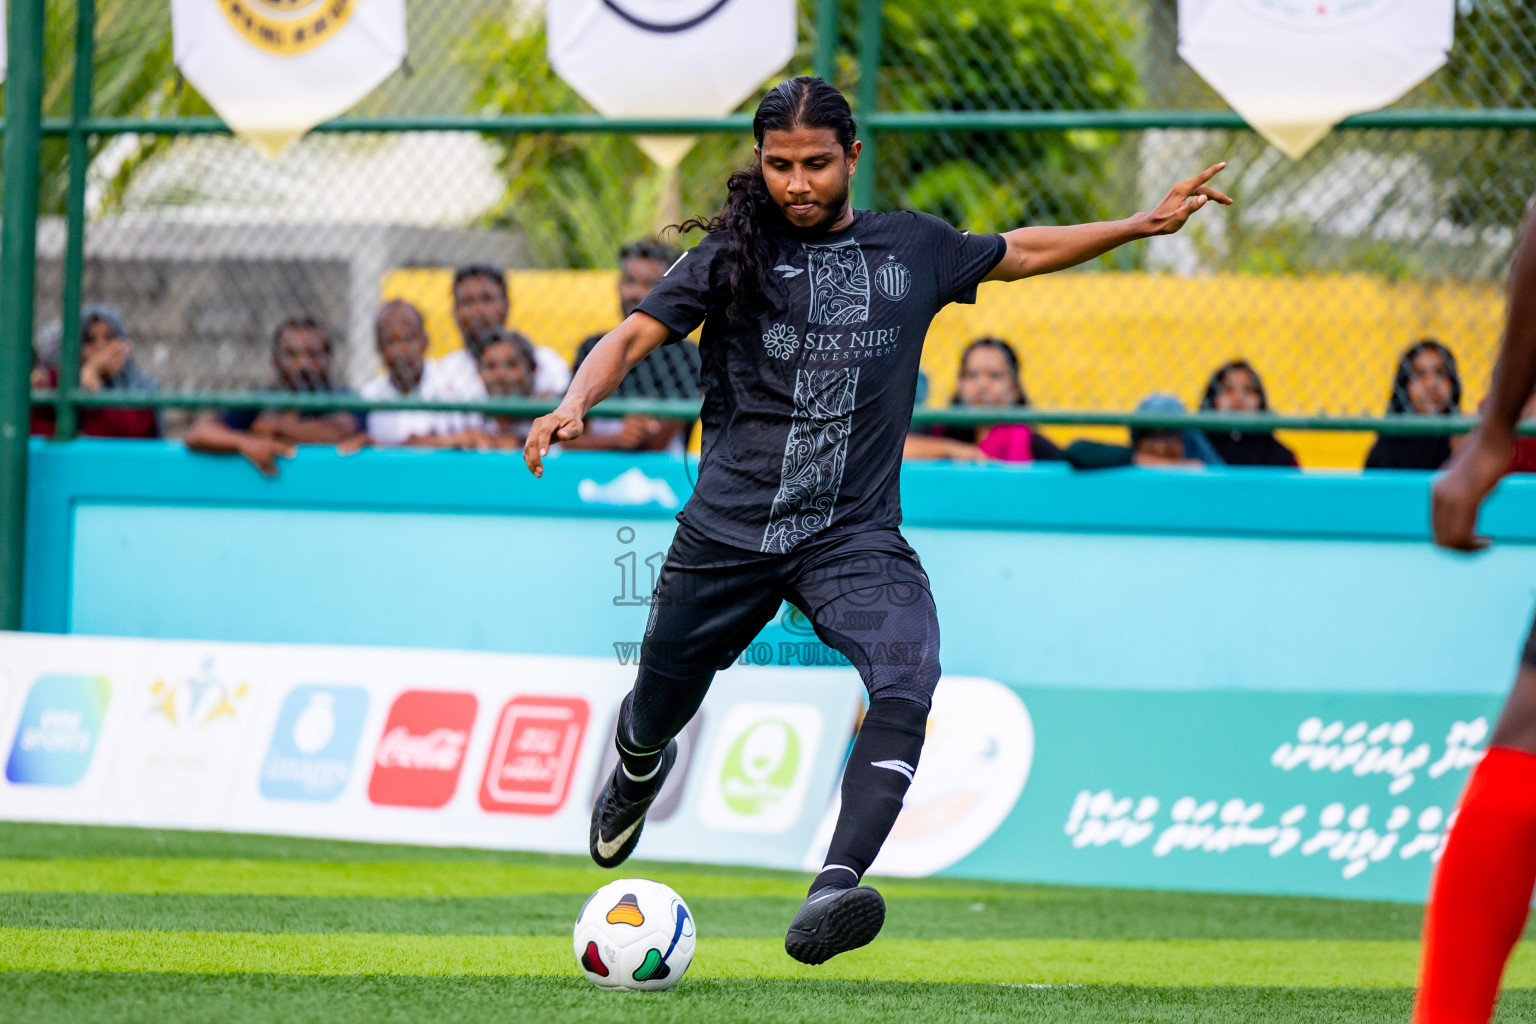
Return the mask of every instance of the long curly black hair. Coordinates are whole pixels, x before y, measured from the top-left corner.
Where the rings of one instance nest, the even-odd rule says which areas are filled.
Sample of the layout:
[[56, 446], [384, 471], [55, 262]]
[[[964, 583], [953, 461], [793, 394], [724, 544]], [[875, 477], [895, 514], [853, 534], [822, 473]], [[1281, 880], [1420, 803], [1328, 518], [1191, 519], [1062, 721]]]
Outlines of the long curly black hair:
[[[718, 215], [708, 219], [695, 217], [673, 227], [678, 232], [700, 230], [725, 236], [723, 261], [726, 267], [732, 299], [725, 312], [728, 320], [739, 323], [750, 322], [763, 306], [769, 282], [771, 255], [767, 234], [783, 229], [786, 221], [768, 191], [759, 157], [751, 165], [732, 174], [727, 183], [727, 197]], [[857, 127], [844, 94], [818, 76], [800, 76], [778, 84], [760, 103], [753, 119], [753, 135], [760, 148], [767, 131], [800, 128], [825, 128], [833, 131], [845, 153], [854, 145]]]

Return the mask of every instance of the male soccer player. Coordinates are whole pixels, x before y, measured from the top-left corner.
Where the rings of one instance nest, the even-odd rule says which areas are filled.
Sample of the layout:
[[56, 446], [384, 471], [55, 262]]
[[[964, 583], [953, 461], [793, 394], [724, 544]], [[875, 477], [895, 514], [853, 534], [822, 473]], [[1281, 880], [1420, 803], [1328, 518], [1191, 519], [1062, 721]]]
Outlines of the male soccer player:
[[[1513, 689], [1491, 737], [1488, 752], [1470, 776], [1443, 855], [1435, 871], [1426, 913], [1415, 1024], [1486, 1024], [1492, 1017], [1504, 966], [1523, 929], [1536, 885], [1536, 629], [1535, 625], [1525, 645]], [[1507, 289], [1507, 323], [1481, 426], [1457, 450], [1433, 490], [1432, 521], [1436, 544], [1467, 553], [1485, 548], [1487, 541], [1475, 534], [1479, 506], [1510, 467], [1515, 448], [1515, 427], [1536, 385], [1536, 232], [1528, 215], [1521, 233]]]
[[1223, 164], [1175, 186], [1155, 210], [1114, 223], [1022, 228], [1000, 235], [970, 235], [922, 213], [883, 214], [851, 208], [848, 187], [862, 149], [843, 94], [819, 78], [801, 77], [781, 83], [765, 97], [754, 116], [755, 161], [730, 177], [720, 216], [683, 225], [709, 232], [589, 354], [556, 411], [534, 422], [524, 456], [536, 476], [551, 442], [580, 436], [584, 417], [646, 354], [702, 325], [703, 433], [699, 475], [656, 585], [636, 684], [621, 706], [616, 741], [621, 760], [594, 806], [589, 837], [592, 858], [606, 868], [626, 860], [676, 755], [674, 738], [697, 711], [715, 672], [731, 664], [787, 599], [809, 617], [821, 639], [851, 660], [869, 691], [870, 703], [843, 775], [841, 810], [826, 860], [786, 937], [787, 953], [812, 965], [871, 941], [884, 922], [885, 904], [875, 889], [859, 884], [894, 823], [918, 763], [933, 689], [940, 675], [937, 621], [926, 574], [900, 532], [899, 472], [926, 331], [935, 314], [949, 302], [973, 302], [982, 280], [1011, 281], [1080, 264], [1134, 239], [1177, 231], [1205, 203], [1231, 201], [1205, 184]]

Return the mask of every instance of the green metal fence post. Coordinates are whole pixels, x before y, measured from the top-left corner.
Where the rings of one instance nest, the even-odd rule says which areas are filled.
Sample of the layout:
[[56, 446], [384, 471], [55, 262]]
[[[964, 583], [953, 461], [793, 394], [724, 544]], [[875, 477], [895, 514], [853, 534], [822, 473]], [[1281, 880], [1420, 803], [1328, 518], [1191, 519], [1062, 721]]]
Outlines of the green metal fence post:
[[25, 541], [27, 454], [30, 417], [29, 399], [33, 322], [41, 108], [44, 0], [9, 0], [8, 66], [3, 157], [3, 194], [0, 198], [0, 343], [0, 628], [21, 628]]
[[83, 126], [91, 114], [93, 81], [95, 0], [77, 0], [76, 42], [72, 89], [72, 106], [68, 139], [68, 162], [69, 174], [66, 208], [67, 239], [62, 272], [61, 334], [56, 436], [62, 440], [73, 439], [77, 426], [77, 409], [73, 401], [79, 378], [80, 312], [84, 263], [84, 235], [86, 179], [89, 164], [88, 133]]
[[817, 0], [815, 19], [816, 42], [813, 58], [813, 73], [827, 81], [835, 84], [836, 68], [836, 56], [840, 0]]
[[876, 113], [879, 73], [881, 63], [883, 16], [881, 0], [863, 0], [860, 17], [859, 80], [857, 99], [857, 116], [862, 122], [863, 149], [859, 169], [854, 178], [853, 187], [853, 202], [856, 208], [871, 209], [875, 199], [875, 163], [876, 133], [873, 115]]

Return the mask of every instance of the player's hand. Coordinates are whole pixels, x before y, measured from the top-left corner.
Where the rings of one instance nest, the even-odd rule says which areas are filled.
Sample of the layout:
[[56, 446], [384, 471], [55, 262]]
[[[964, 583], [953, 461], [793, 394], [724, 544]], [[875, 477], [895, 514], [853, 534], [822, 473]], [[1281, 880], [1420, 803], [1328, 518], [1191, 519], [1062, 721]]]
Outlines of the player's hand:
[[1454, 452], [1445, 472], [1435, 481], [1432, 493], [1432, 527], [1435, 544], [1445, 548], [1465, 552], [1476, 552], [1489, 546], [1489, 539], [1476, 534], [1477, 517], [1482, 502], [1508, 470], [1513, 456], [1514, 436], [1500, 431], [1488, 431], [1485, 424]]
[[1232, 205], [1232, 200], [1221, 192], [1207, 186], [1207, 182], [1228, 165], [1222, 162], [1208, 168], [1190, 179], [1175, 184], [1167, 195], [1147, 217], [1150, 234], [1171, 234], [1180, 230], [1191, 216], [1210, 201], [1215, 201], [1223, 205]]
[[289, 443], [271, 438], [248, 435], [240, 446], [240, 453], [264, 475], [273, 478], [278, 474], [277, 458], [292, 458], [296, 452], [295, 446]]
[[562, 405], [553, 412], [534, 420], [523, 450], [526, 465], [536, 477], [542, 477], [543, 469], [542, 459], [547, 456], [550, 443], [572, 440], [582, 435], [585, 429], [582, 416]]

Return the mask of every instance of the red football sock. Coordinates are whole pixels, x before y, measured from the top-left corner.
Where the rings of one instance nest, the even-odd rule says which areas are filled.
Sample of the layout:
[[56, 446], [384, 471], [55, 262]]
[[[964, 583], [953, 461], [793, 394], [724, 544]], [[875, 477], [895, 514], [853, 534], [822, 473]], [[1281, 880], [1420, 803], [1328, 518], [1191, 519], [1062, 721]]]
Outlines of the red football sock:
[[1509, 748], [1492, 747], [1469, 778], [1458, 816], [1433, 879], [1425, 920], [1414, 1024], [1487, 1024], [1492, 1017], [1505, 964], [1522, 932], [1536, 886], [1536, 754]]

